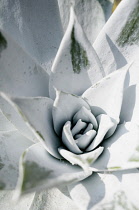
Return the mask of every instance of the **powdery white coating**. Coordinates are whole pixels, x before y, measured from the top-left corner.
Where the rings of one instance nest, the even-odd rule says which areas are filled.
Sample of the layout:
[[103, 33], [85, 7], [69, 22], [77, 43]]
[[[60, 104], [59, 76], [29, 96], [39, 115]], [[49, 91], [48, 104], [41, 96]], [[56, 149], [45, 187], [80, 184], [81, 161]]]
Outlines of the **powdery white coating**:
[[6, 191], [0, 191], [0, 209], [3, 210], [11, 210], [12, 207], [12, 210], [17, 210], [21, 209], [22, 210], [22, 209], [29, 210], [35, 210], [31, 208], [32, 204], [33, 202], [34, 204], [35, 194], [36, 193], [32, 193], [24, 196], [25, 197], [20, 198], [20, 200], [16, 202], [14, 200], [13, 202], [13, 197], [15, 192], [14, 191], [10, 191], [4, 190]]
[[71, 209], [75, 210], [79, 210], [79, 209], [74, 203], [70, 197], [70, 196], [67, 190], [67, 187], [61, 187], [59, 188], [54, 188], [50, 189], [40, 192], [36, 193], [35, 197], [32, 203], [30, 210], [40, 210], [41, 208], [45, 208], [45, 210], [54, 210], [52, 209], [61, 210], [71, 210]]
[[25, 116], [29, 123], [29, 127], [34, 131], [34, 134], [38, 140], [42, 142], [47, 151], [53, 156], [57, 158], [60, 158], [60, 155], [58, 153], [58, 148], [61, 144], [60, 140], [53, 130], [52, 111], [53, 103], [52, 99], [48, 98], [44, 97], [46, 98], [41, 97], [31, 98], [27, 97], [29, 98], [12, 98], [12, 99], [17, 106], [20, 107], [23, 118], [24, 120], [24, 116]]
[[32, 0], [28, 1], [24, 0], [14, 0], [10, 1], [6, 0], [0, 2], [0, 15], [1, 17], [0, 22], [0, 26], [6, 33], [10, 34], [15, 41], [26, 51], [32, 56], [36, 59], [37, 63], [41, 64], [49, 73], [50, 71], [51, 64], [54, 58], [60, 43], [63, 34], [60, 19], [57, 2], [56, 0], [50, 1], [52, 0], [42, 0], [41, 3], [36, 0]]
[[13, 96], [44, 96], [48, 96], [48, 85], [49, 75], [45, 72], [43, 68], [38, 65], [13, 39], [11, 37], [1, 30], [1, 32], [6, 42], [6, 47], [1, 51], [0, 56], [0, 90], [7, 93], [11, 94]]
[[129, 69], [130, 65], [129, 64], [127, 65], [118, 71], [116, 71], [110, 74], [101, 80], [97, 83], [92, 86], [85, 91], [82, 96], [89, 104], [95, 116], [97, 116], [101, 113], [107, 114], [112, 118], [118, 123], [119, 121], [119, 116], [120, 114], [123, 97], [124, 89], [124, 84], [128, 69]]
[[[97, 53], [98, 54], [106, 74], [108, 74], [122, 67], [127, 63], [129, 63], [133, 62], [133, 65], [130, 66], [129, 71], [129, 75], [126, 80], [126, 83], [129, 85], [137, 84], [139, 81], [139, 70], [138, 72], [139, 66], [138, 61], [139, 49], [138, 45], [136, 42], [138, 36], [137, 27], [134, 28], [134, 24], [136, 20], [138, 24], [138, 17], [139, 11], [134, 12], [139, 8], [139, 4], [138, 0], [132, 0], [132, 4], [130, 0], [122, 0], [115, 11], [102, 30], [93, 45]], [[125, 40], [124, 39], [124, 35], [122, 39], [121, 31], [125, 28], [123, 27], [127, 27], [125, 32], [130, 39], [130, 31], [131, 33], [133, 29], [133, 35], [131, 34], [135, 38], [135, 42], [131, 44]], [[129, 25], [129, 29], [127, 26], [131, 21], [131, 25]], [[119, 39], [121, 39], [121, 44], [119, 44]], [[125, 43], [122, 47], [122, 43], [126, 42]], [[105, 51], [101, 50], [105, 48]], [[125, 12], [122, 11], [127, 11]]]
[[12, 131], [10, 130], [16, 130], [15, 126], [11, 123], [10, 122], [5, 116], [0, 109], [0, 132], [3, 131], [1, 132], [6, 131], [10, 131], [8, 130]]
[[80, 155], [76, 154], [73, 153], [61, 147], [60, 149], [59, 147], [59, 151], [61, 155], [73, 165], [79, 165], [84, 170], [86, 174], [90, 173], [91, 170], [90, 165], [91, 163], [92, 165], [95, 161], [100, 155], [103, 151], [104, 148], [103, 147], [99, 147], [95, 150], [90, 152], [91, 153], [85, 153]]
[[120, 169], [118, 170], [133, 168], [137, 168], [139, 163], [139, 140], [138, 142], [139, 136], [139, 126], [133, 123], [127, 123], [123, 124], [119, 124], [117, 128], [115, 133], [111, 138], [104, 141], [102, 145], [104, 146], [105, 150], [101, 157], [96, 161], [92, 167], [93, 168], [97, 170], [104, 171], [108, 169], [109, 170], [115, 170]]
[[94, 173], [88, 178], [79, 183], [68, 186], [69, 191], [71, 196], [73, 200], [80, 210], [88, 209], [95, 210], [112, 209], [116, 210], [119, 209], [123, 210], [128, 209], [137, 209], [138, 207], [138, 200], [139, 182], [139, 178], [138, 171], [139, 170], [135, 169], [133, 170], [129, 170], [120, 172], [106, 173]]
[[[81, 180], [85, 178], [91, 174], [92, 172], [90, 171], [86, 173], [76, 166], [72, 166], [72, 165], [63, 161], [59, 161], [58, 159], [52, 157], [45, 149], [42, 145], [43, 144], [39, 143], [33, 145], [26, 150], [22, 157], [20, 161], [20, 174], [17, 185], [17, 196], [21, 194], [22, 193], [31, 192], [35, 190], [39, 191], [48, 188], [58, 186], [62, 184], [64, 184], [64, 185], [76, 182], [77, 180]], [[47, 163], [46, 165], [46, 161], [47, 159]]]
[[0, 132], [0, 189], [11, 190], [15, 189], [18, 177], [19, 159], [25, 149], [32, 145], [32, 142], [26, 138], [21, 135], [19, 131], [10, 131], [8, 132]]
[[[62, 129], [64, 125], [67, 121], [71, 121], [74, 115], [75, 114], [76, 114], [81, 107], [85, 107], [86, 109], [90, 110], [90, 108], [88, 104], [82, 98], [78, 96], [72, 95], [71, 94], [59, 91], [56, 91], [56, 95], [57, 95], [53, 105], [53, 109], [52, 111], [54, 127], [55, 132], [59, 135], [61, 135]], [[71, 104], [70, 105], [70, 106], [67, 105]]]
[[104, 76], [105, 74], [97, 55], [89, 41], [88, 41], [86, 36], [83, 31], [75, 15], [72, 6], [71, 8], [70, 19], [68, 27], [64, 36], [61, 43], [55, 59], [52, 68], [52, 72], [50, 76], [50, 82], [49, 89], [50, 97], [54, 99], [55, 97], [55, 88], [62, 90], [60, 91], [68, 92], [73, 94], [80, 95], [92, 84], [93, 84]]
[[[94, 0], [87, 1], [77, 0], [58, 0], [58, 2], [60, 10], [60, 14], [63, 26], [64, 31], [66, 31], [69, 20], [70, 13], [69, 15], [69, 13], [71, 4], [73, 5], [80, 24], [85, 32], [89, 41], [93, 44], [98, 34], [102, 28], [105, 23], [107, 18], [109, 17], [111, 13], [112, 3], [109, 2], [111, 1], [106, 0], [104, 3], [100, 1], [101, 2]], [[107, 16], [106, 20], [105, 17], [105, 16]], [[106, 7], [105, 5], [106, 3]]]

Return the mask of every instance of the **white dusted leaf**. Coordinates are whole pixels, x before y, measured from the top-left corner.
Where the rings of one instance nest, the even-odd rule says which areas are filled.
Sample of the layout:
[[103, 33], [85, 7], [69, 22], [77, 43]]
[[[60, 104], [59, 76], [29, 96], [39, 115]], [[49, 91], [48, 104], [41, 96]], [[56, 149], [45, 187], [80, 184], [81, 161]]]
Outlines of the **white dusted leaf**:
[[52, 0], [41, 0], [41, 2], [34, 0], [27, 1], [25, 0], [12, 0], [10, 1], [1, 1], [0, 8], [0, 26], [6, 33], [11, 35], [14, 40], [33, 57], [37, 60], [37, 64], [38, 63], [46, 68], [47, 72], [50, 71], [51, 63], [54, 58], [60, 43], [63, 34], [60, 19], [57, 2], [56, 0], [50, 1]]
[[10, 131], [8, 132], [0, 132], [0, 174], [0, 190], [9, 189], [13, 189], [15, 188], [18, 176], [18, 169], [19, 159], [21, 155], [25, 149], [32, 145], [32, 142], [26, 138], [21, 135], [18, 131]]
[[95, 161], [103, 151], [104, 148], [102, 147], [98, 147], [98, 148], [88, 153], [80, 154], [75, 154], [71, 152], [66, 149], [62, 148], [59, 148], [59, 151], [61, 155], [62, 156], [67, 160], [73, 165], [78, 165], [83, 168], [83, 169], [85, 172], [89, 172], [90, 170], [90, 168], [89, 168], [92, 163], [93, 165], [93, 161], [94, 163]]
[[22, 118], [18, 112], [18, 111], [13, 108], [9, 103], [6, 98], [2, 96], [4, 95], [0, 93], [0, 107], [2, 110], [2, 112], [9, 121], [10, 122], [15, 126], [15, 128], [19, 130], [22, 134], [24, 136], [28, 138], [34, 142], [36, 142], [36, 138], [29, 128], [27, 126]]
[[39, 97], [15, 98], [11, 98], [3, 94], [3, 96], [13, 107], [20, 115], [26, 124], [32, 132], [37, 139], [42, 142], [42, 143], [49, 153], [58, 158], [60, 157], [59, 153], [58, 152], [58, 147], [62, 145], [59, 139], [53, 129], [52, 114], [52, 109], [53, 103], [52, 99], [45, 97]]
[[[99, 125], [99, 127], [96, 134], [95, 138], [93, 139], [91, 143], [86, 149], [86, 151], [90, 151], [97, 147], [104, 139], [105, 137], [106, 139], [107, 134], [111, 133], [109, 134], [112, 135], [115, 130], [115, 129], [117, 125], [117, 123], [114, 123], [111, 118], [107, 115], [103, 114], [101, 114], [96, 117], [98, 118], [96, 118]], [[114, 131], [113, 129], [114, 127]], [[111, 132], [112, 130], [112, 134]]]
[[96, 171], [115, 170], [138, 168], [139, 166], [139, 126], [133, 123], [125, 123], [127, 124], [122, 124], [118, 125], [114, 135], [107, 139], [103, 141], [102, 146], [104, 147], [104, 151], [102, 154], [96, 161], [92, 166], [92, 170]]
[[66, 31], [69, 19], [70, 14], [69, 13], [70, 8], [71, 4], [73, 4], [78, 19], [90, 42], [93, 43], [97, 36], [100, 31], [112, 12], [112, 3], [108, 0], [103, 1], [101, 0], [98, 1], [94, 0], [87, 1], [77, 0], [58, 0], [58, 4], [59, 4], [61, 20], [63, 25], [64, 31]]
[[119, 117], [121, 109], [122, 102], [123, 98], [124, 84], [125, 79], [129, 65], [128, 65], [124, 67], [124, 68], [112, 73], [106, 77], [101, 80], [97, 83], [85, 91], [82, 96], [89, 104], [91, 106], [92, 112], [96, 116], [103, 113], [105, 114], [106, 113], [118, 123], [119, 121]]
[[53, 105], [53, 120], [55, 132], [59, 135], [61, 135], [62, 129], [64, 125], [67, 121], [71, 121], [74, 115], [77, 112], [84, 106], [86, 109], [90, 110], [90, 108], [86, 101], [80, 97], [78, 96], [67, 93], [60, 91], [56, 91], [56, 98]]
[[[14, 189], [13, 191], [4, 190], [6, 191], [2, 190], [4, 191], [0, 191], [0, 209], [3, 210], [25, 210], [23, 209], [28, 210], [32, 210], [31, 207], [34, 202], [35, 197], [35, 193], [31, 193], [30, 195], [27, 195], [21, 198], [19, 201], [15, 202], [13, 199], [15, 193]], [[37, 209], [38, 208], [34, 209], [37, 210]]]
[[97, 81], [103, 77], [104, 75], [103, 69], [97, 55], [95, 51], [87, 39], [80, 25], [79, 24], [72, 7], [71, 8], [70, 19], [68, 27], [65, 34], [63, 38], [57, 54], [52, 67], [52, 72], [50, 78], [50, 90], [49, 90], [51, 98], [55, 98], [55, 88], [56, 88], [62, 91], [68, 92], [73, 94], [80, 95], [93, 83]]
[[[73, 209], [75, 210], [79, 210], [75, 204], [70, 197], [69, 193], [66, 187], [61, 186], [60, 189], [60, 191], [57, 187], [53, 188], [41, 191], [42, 192], [36, 192], [34, 199], [31, 206], [29, 210], [48, 210], [66, 210], [64, 209], [69, 210]], [[27, 195], [28, 197], [28, 194]]]
[[137, 169], [132, 170], [122, 171], [110, 173], [94, 173], [89, 177], [81, 182], [74, 184], [68, 186], [69, 191], [72, 198], [75, 203], [79, 208], [81, 210], [87, 209], [100, 210], [114, 210], [121, 209], [119, 210], [132, 209], [138, 209], [139, 203], [138, 197], [139, 185], [139, 173]]
[[15, 96], [48, 96], [48, 85], [49, 75], [25, 52], [23, 50], [20, 46], [9, 37], [5, 32], [1, 31], [0, 34], [0, 47], [0, 60], [0, 91], [2, 91]]
[[62, 134], [62, 142], [64, 143], [64, 147], [65, 145], [67, 149], [68, 147], [68, 150], [76, 154], [81, 154], [82, 152], [79, 147], [78, 147], [74, 138], [73, 137], [71, 130], [71, 122], [69, 121], [67, 121], [63, 127]]
[[0, 131], [9, 131], [16, 130], [15, 126], [8, 120], [2, 112], [0, 109]]
[[[129, 63], [133, 61], [133, 65], [131, 66], [130, 67], [129, 71], [129, 75], [127, 79], [127, 83], [131, 84], [129, 85], [135, 84], [139, 82], [139, 70], [138, 72], [139, 64], [139, 50], [138, 46], [139, 40], [138, 36], [139, 32], [139, 4], [138, 0], [132, 0], [132, 2], [129, 0], [123, 0], [118, 6], [114, 13], [110, 17], [108, 22], [107, 22], [98, 36], [94, 44], [94, 47], [97, 53], [98, 54], [103, 66], [106, 74], [108, 74], [113, 71], [124, 66], [127, 63]], [[101, 49], [105, 49], [105, 51], [103, 50]]]
[[33, 191], [40, 190], [48, 188], [57, 186], [62, 184], [66, 184], [82, 180], [83, 179], [90, 175], [92, 173], [86, 173], [82, 171], [79, 167], [73, 166], [67, 162], [56, 159], [49, 154], [40, 143], [37, 143], [26, 150], [21, 159], [20, 166], [20, 173], [18, 182], [17, 187], [17, 195], [27, 193]]

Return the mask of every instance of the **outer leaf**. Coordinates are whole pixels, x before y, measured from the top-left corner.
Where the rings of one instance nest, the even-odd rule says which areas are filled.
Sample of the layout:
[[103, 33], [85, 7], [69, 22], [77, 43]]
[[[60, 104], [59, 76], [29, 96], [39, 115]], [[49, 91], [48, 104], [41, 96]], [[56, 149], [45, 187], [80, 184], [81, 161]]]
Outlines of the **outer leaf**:
[[[79, 210], [72, 200], [69, 196], [69, 194], [67, 188], [63, 187], [61, 187], [60, 190], [56, 188], [54, 188], [39, 192], [37, 192], [30, 208], [30, 210], [50, 209], [63, 210], [69, 210], [73, 209], [75, 210]], [[66, 191], [66, 196], [65, 194]]]
[[60, 135], [61, 135], [62, 129], [64, 125], [67, 121], [71, 121], [75, 114], [84, 106], [85, 108], [90, 110], [90, 108], [86, 101], [80, 97], [78, 96], [73, 95], [68, 93], [57, 91], [57, 95], [53, 105], [53, 118], [54, 128], [57, 134]]
[[52, 157], [44, 148], [39, 142], [31, 147], [27, 150], [25, 152], [22, 157], [20, 165], [20, 175], [17, 187], [19, 193], [24, 193], [38, 190], [56, 186], [63, 184], [66, 184], [78, 181], [83, 179], [90, 175], [90, 173], [85, 173], [77, 167], [71, 165], [66, 162], [58, 160]]
[[[2, 94], [2, 97], [0, 92], [0, 108], [1, 108], [3, 113], [9, 121], [10, 122], [22, 133], [22, 135], [28, 138], [34, 142], [36, 142], [36, 138], [29, 128], [27, 126], [24, 121], [20, 116], [16, 110], [9, 104], [9, 101], [8, 103], [6, 98], [6, 101], [4, 96], [4, 99]], [[8, 126], [9, 122], [8, 125], [6, 121], [6, 126]]]
[[59, 90], [79, 95], [80, 95], [93, 83], [97, 81], [104, 76], [104, 73], [101, 65], [97, 55], [89, 42], [86, 37], [80, 25], [79, 24], [72, 8], [71, 7], [71, 12], [69, 24], [66, 32], [64, 36], [55, 59], [52, 67], [52, 71], [50, 79], [50, 94], [51, 98], [55, 98], [55, 89], [53, 88], [61, 89]]
[[77, 1], [71, 0], [58, 0], [58, 4], [59, 4], [61, 18], [64, 30], [65, 31], [66, 31], [69, 19], [69, 12], [71, 4], [75, 5], [74, 6], [75, 11], [77, 15], [79, 22], [81, 25], [87, 36], [87, 37], [92, 44], [100, 31], [105, 23], [105, 22], [109, 17], [111, 15], [112, 9], [112, 4], [110, 1], [106, 0], [107, 1], [97, 0], [99, 1], [93, 0], [87, 1], [75, 0]]
[[8, 130], [12, 131], [10, 130], [16, 130], [16, 129], [12, 123], [10, 123], [10, 122], [4, 115], [0, 109], [0, 131], [10, 131]]
[[1, 83], [0, 90], [2, 91], [10, 94], [16, 96], [48, 96], [48, 83], [49, 75], [37, 64], [35, 62], [28, 54], [23, 51], [21, 47], [10, 38], [6, 33], [2, 32], [1, 34], [0, 32], [0, 46], [3, 46], [2, 48], [0, 47], [0, 85]]
[[24, 0], [14, 0], [10, 1], [1, 1], [0, 10], [0, 26], [6, 33], [10, 34], [15, 41], [22, 47], [32, 56], [36, 59], [38, 63], [44, 66], [46, 70], [50, 72], [51, 63], [55, 55], [58, 48], [63, 35], [62, 30], [59, 14], [57, 2], [56, 0], [50, 1], [52, 0], [42, 0], [39, 2], [36, 0], [32, 0], [28, 1]]
[[[33, 193], [32, 193], [29, 195], [25, 196], [22, 198], [17, 202], [13, 201], [13, 199], [15, 191], [8, 191], [4, 190], [6, 191], [1, 191], [0, 194], [0, 209], [3, 210], [18, 210], [20, 209], [31, 210], [32, 203], [34, 203], [35, 194]], [[34, 209], [37, 210], [37, 209], [38, 208]]]
[[96, 161], [92, 166], [92, 170], [96, 171], [98, 170], [102, 171], [109, 170], [118, 170], [125, 169], [138, 168], [139, 166], [139, 126], [136, 125], [131, 123], [125, 123], [127, 124], [122, 124], [117, 127], [116, 131], [113, 136], [103, 142], [104, 151], [100, 157]]
[[24, 150], [32, 144], [31, 141], [30, 141], [24, 137], [17, 131], [12, 131], [8, 132], [0, 132], [0, 174], [0, 190], [9, 189], [14, 189], [17, 181], [18, 175], [18, 169], [19, 159]]
[[99, 114], [97, 118], [96, 118], [98, 122], [99, 126], [98, 131], [97, 129], [97, 133], [91, 144], [86, 148], [86, 151], [90, 151], [97, 147], [104, 139], [105, 137], [106, 139], [106, 137], [110, 132], [110, 136], [112, 135], [115, 130], [115, 129], [117, 125], [118, 124], [114, 123], [113, 122], [109, 116], [107, 115], [101, 114], [100, 116]]
[[[138, 57], [139, 53], [139, 48], [138, 46], [139, 40], [138, 36], [139, 32], [139, 4], [138, 0], [133, 0], [131, 4], [131, 0], [123, 0], [119, 5], [104, 27], [94, 43], [94, 47], [101, 61], [107, 75], [108, 74], [117, 69], [117, 65], [119, 68], [125, 65], [126, 62], [131, 63], [129, 62], [134, 62], [132, 66], [130, 66], [129, 72], [130, 76], [127, 79], [127, 83], [131, 84], [129, 85], [135, 84], [139, 82], [139, 70], [138, 72], [139, 64], [138, 60], [139, 61]], [[103, 50], [101, 49], [105, 49], [105, 53]]]
[[138, 118], [139, 114], [139, 85], [134, 85], [129, 87], [125, 90], [124, 94], [122, 108], [121, 107], [120, 122], [122, 123], [126, 121], [126, 122], [131, 121], [136, 123], [139, 124], [139, 116]]
[[87, 209], [100, 210], [106, 209], [109, 210], [113, 209], [114, 210], [121, 209], [119, 210], [131, 209], [135, 210], [138, 209], [139, 203], [138, 197], [139, 185], [139, 174], [137, 169], [133, 169], [135, 170], [132, 170], [116, 172], [108, 174], [98, 173], [100, 174], [93, 173], [93, 175], [81, 182], [76, 184], [74, 184], [68, 187], [72, 198], [81, 210]]
[[[32, 58], [22, 50], [23, 49], [16, 44], [11, 38], [4, 33], [3, 33], [1, 34], [0, 35], [0, 55], [1, 53], [0, 60], [0, 91], [5, 91], [5, 92], [15, 96], [39, 96], [37, 95], [43, 96], [47, 96], [48, 94], [48, 81], [49, 77], [47, 73], [39, 66], [38, 66]], [[34, 136], [25, 125], [23, 121], [19, 116], [7, 102], [0, 97], [0, 108], [2, 109], [3, 113], [23, 134], [24, 135], [28, 137], [34, 141]]]
[[90, 171], [89, 167], [99, 156], [103, 151], [104, 148], [102, 147], [98, 147], [97, 149], [89, 153], [85, 153], [83, 154], [77, 155], [63, 148], [59, 148], [59, 151], [61, 155], [73, 165], [75, 164], [76, 165], [80, 165], [78, 166], [82, 167], [85, 172], [89, 172]]
[[123, 97], [124, 85], [125, 77], [127, 73], [129, 66], [127, 66], [123, 68], [125, 69], [120, 69], [120, 70], [113, 73], [109, 75], [97, 83], [93, 86], [86, 90], [82, 96], [86, 101], [90, 104], [92, 111], [96, 116], [102, 113], [106, 113], [118, 123], [119, 121], [119, 116], [120, 114]]
[[62, 145], [59, 139], [55, 133], [53, 129], [52, 115], [52, 111], [53, 101], [49, 98], [38, 97], [34, 98], [12, 98], [12, 102], [11, 99], [7, 97], [8, 102], [11, 104], [20, 115], [23, 119], [24, 121], [33, 133], [36, 138], [43, 143], [44, 147], [48, 150], [49, 153], [58, 158], [60, 157], [59, 153], [58, 152], [58, 147]]

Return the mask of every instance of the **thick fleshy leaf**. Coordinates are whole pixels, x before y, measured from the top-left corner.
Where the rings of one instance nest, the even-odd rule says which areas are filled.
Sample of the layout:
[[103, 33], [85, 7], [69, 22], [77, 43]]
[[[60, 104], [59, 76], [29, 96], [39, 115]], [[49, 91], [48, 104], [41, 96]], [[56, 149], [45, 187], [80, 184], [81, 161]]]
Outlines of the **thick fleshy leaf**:
[[89, 104], [91, 107], [92, 111], [95, 115], [96, 116], [100, 114], [105, 113], [109, 115], [112, 118], [118, 123], [119, 121], [119, 116], [120, 114], [123, 97], [124, 86], [125, 76], [126, 76], [129, 65], [127, 65], [127, 66], [113, 73], [112, 73], [91, 87], [87, 90], [86, 90], [82, 96]]
[[[104, 68], [106, 74], [108, 74], [113, 71], [114, 71], [118, 68], [120, 68], [123, 66], [127, 63], [129, 63], [133, 61], [133, 65], [131, 67], [130, 65], [129, 74], [127, 78], [127, 82], [131, 85], [139, 83], [139, 70], [138, 72], [139, 64], [139, 49], [138, 45], [139, 41], [139, 26], [138, 28], [139, 22], [139, 4], [138, 0], [132, 0], [132, 2], [129, 0], [123, 0], [118, 6], [116, 10], [111, 17], [110, 17], [108, 22], [107, 22], [98, 36], [94, 44], [94, 47], [99, 57]], [[105, 48], [105, 51], [101, 50]]]
[[[34, 199], [31, 206], [29, 210], [56, 210], [69, 210], [73, 209], [75, 210], [79, 210], [77, 206], [75, 204], [70, 197], [69, 193], [66, 187], [65, 186], [61, 186], [60, 189], [56, 188], [53, 188], [45, 190], [40, 192], [36, 192]], [[4, 208], [3, 210], [5, 210]], [[18, 208], [17, 210], [19, 210]], [[27, 195], [28, 197], [28, 194]]]
[[52, 111], [53, 101], [49, 98], [45, 97], [27, 98], [13, 98], [11, 99], [7, 97], [7, 99], [15, 109], [16, 110], [18, 111], [20, 115], [31, 130], [38, 140], [42, 142], [45, 147], [48, 151], [49, 153], [58, 158], [60, 158], [60, 156], [58, 152], [58, 147], [61, 146], [61, 142], [55, 133], [53, 129], [52, 115]]
[[6, 33], [2, 32], [1, 34], [0, 32], [0, 45], [1, 47], [2, 44], [3, 48], [0, 47], [0, 87], [0, 91], [2, 91], [15, 96], [48, 96], [48, 85], [49, 75], [37, 64], [35, 62], [28, 54], [24, 52], [20, 46], [9, 37]]
[[[5, 100], [5, 96], [2, 96], [4, 95], [0, 93], [0, 107], [2, 110], [2, 112], [9, 121], [10, 122], [15, 126], [15, 128], [21, 132], [23, 136], [27, 137], [28, 138], [34, 142], [38, 141], [36, 139], [36, 138], [29, 128], [27, 126], [24, 121], [20, 116], [16, 110], [11, 106], [7, 100], [7, 97]], [[6, 122], [6, 126], [8, 125]]]
[[29, 147], [32, 143], [31, 141], [24, 137], [17, 131], [11, 131], [9, 132], [0, 132], [0, 190], [9, 189], [13, 189], [15, 188], [18, 176], [18, 169], [19, 159], [24, 150]]
[[[87, 124], [80, 119], [77, 122], [73, 127], [71, 131], [72, 135], [74, 136], [79, 133], [81, 130], [86, 128]], [[92, 125], [92, 124], [91, 124]], [[93, 126], [92, 127], [93, 127]]]
[[38, 210], [37, 208], [35, 209], [31, 209], [32, 203], [34, 203], [35, 195], [35, 193], [31, 193], [30, 195], [26, 195], [19, 200], [20, 201], [15, 202], [13, 199], [15, 191], [13, 190], [14, 191], [10, 191], [4, 190], [6, 191], [0, 191], [0, 209], [3, 210]]
[[0, 132], [3, 131], [9, 131], [16, 130], [15, 126], [11, 123], [10, 122], [5, 116], [0, 109]]
[[139, 85], [133, 85], [129, 87], [124, 91], [124, 93], [123, 102], [121, 110], [120, 118], [120, 122], [122, 123], [126, 121], [127, 123], [127, 121], [131, 121], [136, 123], [139, 124]]
[[91, 45], [87, 39], [81, 27], [78, 22], [73, 10], [73, 8], [71, 8], [71, 12], [69, 24], [66, 32], [64, 36], [55, 59], [52, 68], [52, 72], [50, 78], [50, 94], [51, 98], [55, 98], [55, 88], [56, 88], [62, 91], [68, 92], [73, 94], [80, 95], [89, 87], [95, 82], [96, 82], [104, 76], [104, 74], [103, 69], [96, 53]]
[[92, 44], [100, 31], [107, 20], [110, 16], [112, 12], [112, 2], [111, 2], [108, 0], [103, 1], [101, 0], [96, 1], [96, 0], [85, 1], [79, 0], [74, 1], [72, 0], [58, 0], [58, 2], [60, 10], [60, 14], [64, 30], [65, 31], [66, 31], [69, 19], [69, 13], [71, 4], [75, 5], [74, 6], [75, 11], [78, 18], [79, 22], [81, 25], [87, 36], [87, 37]]
[[20, 165], [20, 174], [18, 182], [17, 189], [19, 194], [23, 194], [29, 192], [38, 190], [52, 187], [57, 186], [62, 184], [66, 184], [74, 182], [81, 180], [85, 178], [91, 174], [90, 172], [88, 173], [83, 172], [79, 167], [73, 166], [67, 162], [61, 161], [51, 156], [44, 148], [41, 144], [42, 143], [37, 143], [26, 150], [22, 157]]
[[118, 125], [116, 131], [113, 136], [103, 142], [102, 146], [105, 148], [104, 151], [100, 157], [96, 161], [92, 166], [92, 170], [96, 171], [98, 170], [102, 171], [109, 170], [118, 170], [125, 169], [138, 168], [139, 166], [139, 126], [135, 124], [131, 123], [128, 123], [124, 124]]
[[45, 67], [47, 71], [50, 71], [51, 63], [55, 56], [61, 40], [63, 35], [58, 8], [57, 2], [56, 0], [50, 1], [52, 0], [42, 0], [39, 2], [36, 0], [32, 0], [28, 1], [24, 0], [13, 0], [11, 1], [1, 1], [0, 10], [0, 27], [8, 34], [23, 48], [32, 56], [36, 59], [39, 64]]
[[61, 155], [73, 165], [78, 165], [83, 168], [83, 169], [85, 172], [89, 172], [90, 170], [89, 166], [96, 160], [103, 151], [104, 148], [102, 147], [100, 147], [95, 150], [91, 152], [78, 155], [75, 154], [63, 148], [59, 148], [59, 151]]
[[[86, 151], [90, 151], [97, 147], [103, 140], [105, 136], [106, 139], [106, 135], [110, 133], [111, 136], [114, 133], [111, 133], [111, 129], [114, 132], [116, 126], [114, 125], [118, 125], [114, 123], [108, 115], [100, 114], [102, 115], [98, 115], [96, 119], [97, 119], [99, 126], [97, 133], [97, 134], [94, 139], [93, 139], [91, 144], [86, 148]], [[114, 131], [113, 129], [114, 126]]]
[[89, 177], [81, 182], [68, 186], [70, 193], [71, 196], [74, 201], [78, 207], [82, 210], [87, 209], [100, 210], [105, 209], [109, 210], [111, 209], [116, 210], [121, 209], [119, 210], [132, 209], [138, 209], [139, 203], [138, 195], [139, 187], [139, 173], [137, 169], [132, 170], [122, 171], [107, 174], [105, 173], [94, 173]]
[[97, 121], [94, 116], [91, 112], [91, 110], [86, 109], [83, 105], [80, 110], [73, 116], [73, 123], [75, 123], [80, 119], [81, 119], [85, 122], [90, 123], [93, 125], [94, 129], [97, 129], [98, 128], [98, 124]]
[[77, 136], [79, 135], [76, 135], [76, 143], [80, 149], [84, 151], [85, 150], [86, 152], [86, 149], [90, 143], [91, 143], [96, 135], [96, 131], [94, 130], [90, 130], [84, 134], [80, 135], [80, 133], [78, 139]]
[[57, 91], [57, 95], [53, 105], [53, 118], [54, 128], [56, 132], [59, 136], [59, 133], [61, 136], [62, 129], [64, 125], [67, 121], [71, 121], [75, 113], [79, 111], [83, 106], [87, 109], [90, 110], [90, 108], [88, 104], [80, 97], [63, 92], [59, 91]]
[[72, 152], [76, 154], [81, 154], [82, 152], [78, 146], [77, 146], [76, 142], [73, 137], [71, 130], [71, 122], [69, 121], [67, 121], [63, 127], [62, 136], [62, 141], [67, 148]]

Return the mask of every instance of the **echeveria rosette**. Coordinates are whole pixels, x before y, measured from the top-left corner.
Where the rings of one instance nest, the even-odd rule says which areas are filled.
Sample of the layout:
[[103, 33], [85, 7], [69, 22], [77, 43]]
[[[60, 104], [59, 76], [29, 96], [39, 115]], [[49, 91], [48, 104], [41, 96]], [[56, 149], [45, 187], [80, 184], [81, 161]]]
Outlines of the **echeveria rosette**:
[[[50, 79], [50, 95], [55, 100], [45, 97], [9, 97], [1, 94], [4, 102], [5, 98], [9, 104], [19, 113], [25, 122], [32, 134], [22, 138], [23, 138], [19, 153], [17, 153], [17, 147], [15, 147], [15, 158], [12, 153], [8, 153], [8, 161], [11, 157], [18, 160], [19, 154], [24, 150], [20, 163], [20, 175], [17, 187], [19, 192], [23, 194], [34, 191], [63, 184], [67, 184], [72, 199], [76, 202], [80, 209], [102, 208], [102, 203], [106, 209], [108, 204], [111, 207], [117, 208], [122, 206], [133, 208], [138, 205], [137, 193], [131, 195], [130, 191], [138, 192], [138, 183], [139, 177], [137, 168], [138, 166], [138, 141], [139, 137], [138, 118], [138, 86], [134, 85], [127, 87], [127, 80], [130, 73], [126, 73], [129, 68], [132, 82], [134, 78], [131, 71], [135, 64], [129, 65], [105, 77], [105, 72], [110, 69], [103, 69], [98, 57], [86, 38], [72, 10], [69, 27], [64, 37], [54, 62]], [[3, 181], [3, 189], [13, 188], [16, 182], [17, 174], [14, 169], [18, 163], [14, 162], [10, 176], [16, 178], [12, 186], [11, 181], [6, 174]], [[85, 130], [88, 126], [91, 134], [95, 133], [95, 137], [91, 136], [91, 141], [79, 144], [80, 135], [87, 134]], [[9, 138], [13, 134], [15, 142], [19, 137], [19, 132], [14, 130], [9, 132]], [[2, 136], [1, 141], [6, 145], [9, 140], [4, 133], [5, 137]], [[107, 40], [115, 53], [114, 43], [112, 46], [112, 41], [107, 35]], [[119, 63], [119, 68], [125, 65], [125, 60]], [[4, 175], [8, 170], [1, 163], [2, 170], [5, 170]], [[122, 59], [120, 52], [116, 51], [116, 55]], [[24, 129], [20, 124], [18, 127], [22, 133]], [[132, 96], [130, 103], [127, 103], [127, 99]], [[123, 2], [121, 8], [128, 4]], [[8, 144], [7, 150], [13, 145]], [[39, 142], [34, 144], [34, 138]], [[124, 123], [130, 119], [131, 123]], [[98, 51], [98, 41], [96, 41], [97, 49]], [[77, 130], [79, 124], [81, 129]], [[55, 89], [57, 94], [55, 99]], [[28, 136], [33, 142], [28, 140]], [[110, 187], [114, 184], [115, 188]], [[85, 128], [81, 128], [84, 124]], [[63, 79], [61, 81], [61, 74]], [[79, 149], [81, 150], [79, 155]]]

